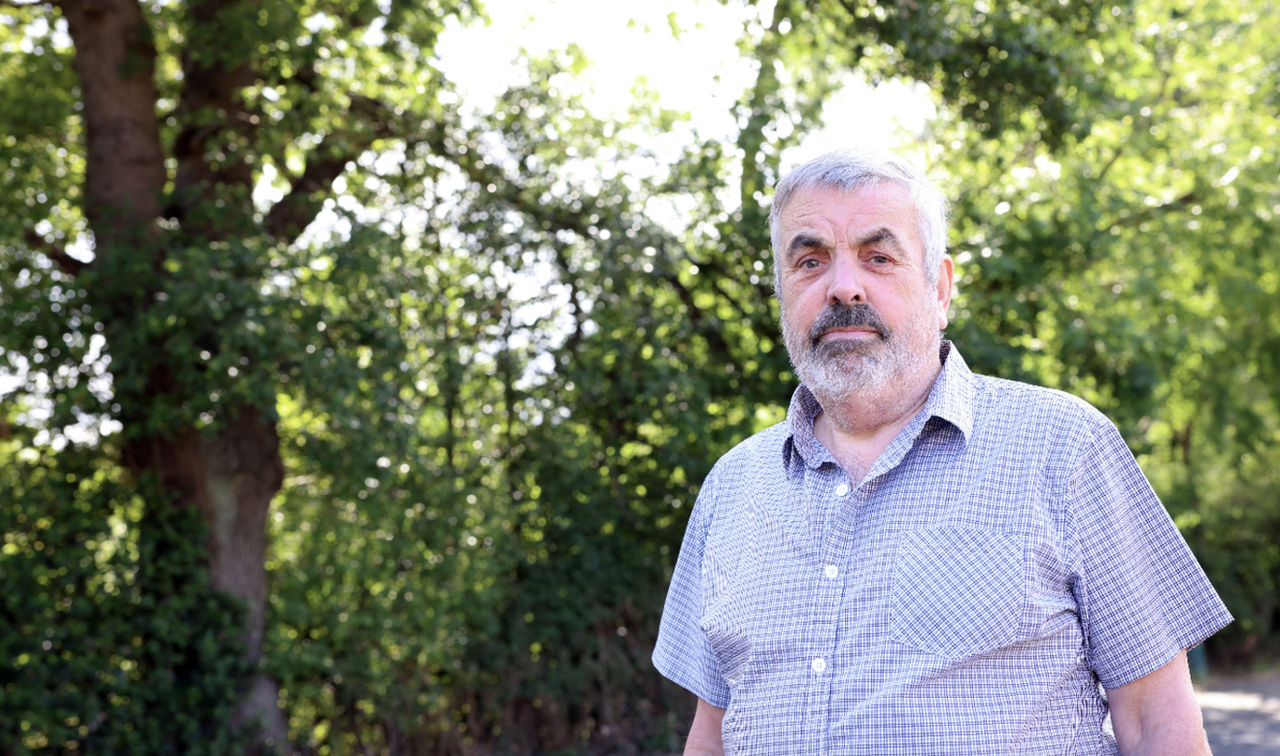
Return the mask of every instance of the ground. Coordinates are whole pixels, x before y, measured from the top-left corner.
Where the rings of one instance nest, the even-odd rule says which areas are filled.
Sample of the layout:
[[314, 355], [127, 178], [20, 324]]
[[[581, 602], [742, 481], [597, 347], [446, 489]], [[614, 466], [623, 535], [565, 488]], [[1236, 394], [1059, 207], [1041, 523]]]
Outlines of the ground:
[[1266, 672], [1243, 675], [1211, 677], [1196, 689], [1204, 717], [1205, 726], [1214, 756], [1274, 756], [1280, 753], [1280, 668]]

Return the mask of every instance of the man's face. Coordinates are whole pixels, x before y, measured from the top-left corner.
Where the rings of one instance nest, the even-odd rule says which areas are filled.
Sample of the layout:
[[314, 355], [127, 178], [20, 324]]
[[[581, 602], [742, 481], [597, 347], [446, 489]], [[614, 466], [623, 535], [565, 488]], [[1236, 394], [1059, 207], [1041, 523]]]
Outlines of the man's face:
[[937, 360], [939, 333], [946, 325], [946, 309], [950, 299], [952, 262], [944, 258], [934, 285], [925, 276], [923, 244], [916, 228], [916, 213], [907, 188], [889, 181], [845, 193], [829, 186], [798, 190], [782, 213], [778, 265], [784, 341], [800, 378], [818, 394], [842, 394], [894, 385], [894, 380], [908, 376], [924, 360]]

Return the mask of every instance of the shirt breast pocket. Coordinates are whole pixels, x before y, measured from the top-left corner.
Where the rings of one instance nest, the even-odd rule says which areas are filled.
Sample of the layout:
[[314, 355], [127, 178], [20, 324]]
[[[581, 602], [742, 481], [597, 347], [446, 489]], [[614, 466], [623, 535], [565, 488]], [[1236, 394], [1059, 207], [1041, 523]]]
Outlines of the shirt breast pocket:
[[1009, 645], [1017, 639], [1029, 592], [1022, 542], [1018, 538], [1001, 532], [948, 528], [936, 528], [911, 532], [901, 544], [895, 560], [892, 590], [892, 640], [944, 657], [960, 658], [978, 655]]

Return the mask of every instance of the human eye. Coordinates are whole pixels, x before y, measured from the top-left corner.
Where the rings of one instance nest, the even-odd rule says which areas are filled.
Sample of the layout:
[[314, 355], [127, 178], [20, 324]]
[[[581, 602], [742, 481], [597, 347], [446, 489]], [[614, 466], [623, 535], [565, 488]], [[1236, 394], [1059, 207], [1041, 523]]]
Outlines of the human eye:
[[802, 269], [811, 270], [817, 269], [820, 265], [820, 261], [813, 257], [809, 257], [800, 261], [800, 266]]

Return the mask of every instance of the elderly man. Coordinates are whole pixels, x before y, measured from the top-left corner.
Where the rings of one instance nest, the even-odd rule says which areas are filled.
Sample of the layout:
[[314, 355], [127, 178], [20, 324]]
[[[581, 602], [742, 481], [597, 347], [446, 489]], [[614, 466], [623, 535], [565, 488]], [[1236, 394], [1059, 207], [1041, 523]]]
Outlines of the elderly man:
[[1191, 686], [1184, 652], [1231, 620], [1111, 422], [1085, 402], [1060, 392], [974, 374], [940, 331], [946, 326], [954, 265], [945, 253], [946, 201], [925, 176], [896, 155], [845, 151], [824, 156], [789, 174], [777, 187], [770, 219], [784, 342], [801, 380], [784, 422], [745, 441], [720, 459], [701, 488], [672, 580], [653, 661], [660, 672], [699, 697], [685, 753], [773, 755], [994, 754], [1208, 754], [1201, 718]]

